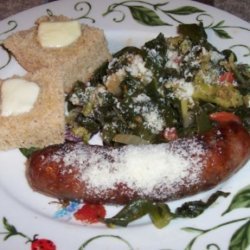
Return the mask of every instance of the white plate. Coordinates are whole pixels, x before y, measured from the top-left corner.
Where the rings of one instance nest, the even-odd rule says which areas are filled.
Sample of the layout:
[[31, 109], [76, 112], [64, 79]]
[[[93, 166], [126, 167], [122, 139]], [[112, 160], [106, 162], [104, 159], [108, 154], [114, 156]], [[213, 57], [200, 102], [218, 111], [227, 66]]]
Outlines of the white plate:
[[[30, 189], [25, 178], [25, 159], [17, 149], [6, 152], [0, 152], [0, 219], [4, 217], [19, 231], [30, 238], [37, 234], [37, 238], [45, 238], [53, 241], [58, 250], [70, 250], [85, 249], [80, 247], [93, 237], [98, 237], [87, 245], [86, 249], [170, 249], [174, 250], [185, 249], [227, 249], [234, 243], [237, 235], [240, 249], [250, 248], [249, 232], [250, 228], [250, 215], [249, 202], [246, 198], [250, 192], [249, 187], [241, 197], [246, 203], [236, 203], [244, 208], [235, 209], [224, 215], [221, 215], [228, 207], [236, 193], [249, 185], [250, 167], [250, 161], [235, 175], [216, 189], [232, 193], [226, 198], [221, 198], [201, 215], [194, 219], [175, 219], [166, 227], [160, 230], [155, 228], [146, 217], [130, 225], [126, 228], [118, 228], [110, 229], [101, 224], [95, 225], [84, 225], [67, 216], [63, 218], [54, 218], [54, 214], [58, 209], [58, 205], [51, 202], [55, 200], [34, 192]], [[37, 7], [8, 18], [0, 22], [0, 40], [14, 32], [31, 27], [36, 19], [42, 15], [61, 14], [74, 18], [78, 18], [80, 22], [103, 28], [109, 43], [110, 50], [114, 52], [127, 45], [141, 45], [161, 32], [167, 36], [176, 35], [176, 27], [179, 22], [191, 23], [203, 20], [208, 36], [209, 41], [219, 49], [226, 49], [232, 47], [237, 54], [239, 61], [250, 63], [250, 48], [248, 47], [250, 39], [250, 24], [225, 12], [196, 2], [179, 0], [167, 1], [143, 1], [95, 0], [81, 1], [77, 0], [65, 1], [52, 2], [52, 3]], [[17, 74], [24, 74], [25, 72], [12, 57], [8, 64], [9, 57], [5, 51], [0, 50], [0, 67], [4, 66], [0, 71], [0, 78], [5, 78]], [[12, 249], [31, 249], [31, 242], [27, 242], [22, 235], [11, 237], [4, 241], [4, 234], [0, 234], [0, 249], [8, 250]], [[188, 199], [169, 203], [172, 210], [187, 200], [207, 199], [214, 190], [194, 196]], [[107, 207], [108, 215], [114, 214], [119, 208], [111, 206]], [[0, 233], [7, 232], [0, 220]], [[190, 227], [198, 229], [189, 231], [182, 230], [186, 227]], [[162, 25], [152, 26], [152, 22]], [[188, 244], [194, 239], [193, 245]]]

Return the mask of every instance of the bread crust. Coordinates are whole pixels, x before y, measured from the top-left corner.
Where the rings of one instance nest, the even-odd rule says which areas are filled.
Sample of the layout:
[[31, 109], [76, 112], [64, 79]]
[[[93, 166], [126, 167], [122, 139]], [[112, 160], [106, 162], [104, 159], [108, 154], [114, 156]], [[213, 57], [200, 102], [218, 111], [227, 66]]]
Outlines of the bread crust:
[[37, 31], [39, 23], [47, 21], [53, 22], [54, 21], [66, 21], [71, 19], [64, 16], [45, 16], [38, 19], [35, 26], [27, 30], [17, 32], [10, 36], [4, 41], [4, 45], [15, 57], [20, 65], [29, 72], [34, 72], [42, 68], [53, 68], [53, 70], [58, 72], [63, 75], [65, 92], [69, 92], [72, 88], [75, 82], [79, 80], [84, 82], [88, 81], [96, 69], [103, 63], [111, 58], [107, 45], [107, 42], [105, 38], [104, 33], [101, 29], [82, 24], [81, 26], [82, 30], [82, 35], [73, 43], [66, 47], [60, 48], [43, 48], [40, 44], [37, 38]]
[[[65, 119], [64, 114], [64, 93], [62, 85], [63, 80], [60, 74], [52, 69], [42, 69], [32, 74], [28, 74], [24, 77], [14, 76], [11, 78], [20, 78], [37, 83], [40, 88], [38, 97], [31, 111], [19, 115], [7, 116], [0, 116], [0, 150], [6, 150], [14, 148], [21, 148], [38, 147], [38, 148], [50, 145], [64, 142]], [[3, 82], [3, 80], [0, 80], [0, 89]]]

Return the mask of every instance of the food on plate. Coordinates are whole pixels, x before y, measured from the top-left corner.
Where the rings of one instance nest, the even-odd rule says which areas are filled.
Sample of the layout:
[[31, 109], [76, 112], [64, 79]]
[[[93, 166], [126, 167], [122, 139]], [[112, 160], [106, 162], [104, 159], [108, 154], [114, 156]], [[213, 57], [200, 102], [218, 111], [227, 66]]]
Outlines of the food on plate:
[[64, 141], [65, 122], [64, 111], [64, 93], [62, 84], [63, 80], [59, 73], [50, 69], [41, 69], [32, 74], [30, 73], [23, 77], [18, 76], [14, 76], [8, 79], [0, 80], [0, 150], [5, 150], [15, 148], [44, 147], [53, 144], [63, 143]]
[[[112, 60], [98, 69], [90, 81], [86, 83], [79, 82], [68, 96], [69, 115], [66, 117], [68, 126], [73, 134], [87, 143], [92, 136], [99, 132], [105, 145], [162, 143], [180, 137], [186, 137], [205, 132], [213, 127], [214, 122], [210, 118], [211, 113], [223, 112], [232, 113], [240, 117], [245, 127], [250, 131], [250, 92], [249, 88], [250, 82], [250, 70], [249, 65], [236, 63], [234, 52], [227, 50], [220, 52], [207, 41], [202, 26], [194, 25], [181, 25], [180, 32], [184, 29], [185, 33], [175, 37], [165, 38], [163, 34], [159, 34], [156, 38], [145, 43], [141, 48], [133, 47], [126, 47], [114, 54]], [[193, 34], [193, 26], [202, 31]]]
[[[66, 115], [67, 132], [64, 144], [51, 146], [33, 153], [28, 161], [27, 177], [32, 188], [45, 194], [62, 199], [78, 199], [93, 203], [108, 203], [123, 204], [138, 199], [146, 199], [156, 201], [166, 201], [188, 196], [213, 187], [226, 179], [243, 165], [250, 157], [249, 85], [249, 66], [245, 64], [237, 64], [234, 53], [228, 50], [220, 52], [208, 42], [202, 24], [196, 25], [179, 25], [179, 36], [166, 38], [160, 33], [156, 38], [145, 43], [141, 48], [133, 47], [126, 47], [114, 54], [112, 60], [103, 64], [88, 82], [78, 81], [66, 99], [68, 111]], [[103, 146], [91, 145], [93, 136], [101, 136]]]
[[27, 30], [17, 32], [10, 36], [5, 40], [3, 45], [12, 53], [23, 68], [29, 72], [35, 72], [35, 71], [45, 67], [52, 68], [62, 74], [64, 82], [65, 92], [69, 92], [72, 88], [73, 85], [77, 80], [86, 81], [91, 77], [95, 69], [110, 58], [110, 54], [107, 47], [107, 43], [103, 32], [101, 29], [82, 24], [76, 21], [71, 20], [64, 16], [45, 16], [38, 19], [35, 26]]
[[[51, 109], [41, 117], [32, 120], [27, 129], [27, 134], [18, 132], [18, 136], [22, 136], [22, 143], [17, 143], [13, 138], [18, 138], [14, 132], [11, 147], [46, 147], [32, 153], [27, 162], [27, 178], [32, 188], [37, 191], [60, 199], [71, 200], [77, 199], [92, 203], [102, 203], [125, 204], [138, 199], [145, 199], [153, 201], [166, 201], [188, 196], [212, 188], [226, 179], [239, 169], [250, 158], [250, 93], [249, 88], [250, 76], [249, 64], [238, 64], [235, 54], [230, 49], [221, 52], [208, 42], [202, 24], [178, 25], [179, 36], [166, 38], [161, 33], [155, 38], [147, 42], [140, 48], [130, 46], [122, 49], [110, 57], [103, 32], [99, 29], [80, 24], [63, 16], [51, 16], [38, 19], [36, 27], [17, 33], [4, 40], [4, 46], [12, 52], [23, 67], [29, 71], [35, 71], [28, 80], [35, 82], [39, 79], [43, 79], [42, 74], [58, 76], [52, 91], [46, 91], [46, 99], [55, 101], [54, 87], [61, 85], [58, 89], [56, 105], [50, 105]], [[36, 110], [36, 106], [45, 88], [38, 83], [40, 89], [38, 99], [31, 110], [22, 114], [14, 114], [0, 119], [14, 119], [30, 114]], [[65, 100], [67, 108], [65, 115], [66, 124], [65, 143], [64, 138], [63, 92], [62, 85], [67, 95]], [[34, 122], [40, 130], [44, 122], [50, 126], [50, 131], [39, 132], [31, 127]], [[91, 145], [91, 138], [97, 135], [101, 138], [103, 146]], [[27, 48], [28, 43], [32, 44], [31, 48]]]
[[101, 203], [124, 204], [139, 199], [146, 199], [154, 201], [167, 201], [195, 194], [213, 187], [226, 179], [241, 167], [250, 158], [250, 136], [240, 122], [222, 122], [204, 134], [175, 140], [168, 143], [145, 145], [129, 145], [121, 147], [106, 147], [94, 145], [86, 145], [80, 142], [69, 142], [59, 145], [54, 145], [35, 152], [29, 159], [27, 169], [27, 177], [32, 188], [37, 191], [60, 199], [73, 200], [77, 199], [92, 203]]

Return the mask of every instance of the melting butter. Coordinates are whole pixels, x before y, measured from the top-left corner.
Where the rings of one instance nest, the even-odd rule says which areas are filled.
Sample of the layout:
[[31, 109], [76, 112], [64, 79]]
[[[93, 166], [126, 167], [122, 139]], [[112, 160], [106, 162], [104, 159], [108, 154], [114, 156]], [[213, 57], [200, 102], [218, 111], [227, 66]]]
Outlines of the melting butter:
[[38, 96], [40, 89], [38, 85], [36, 83], [28, 81], [23, 79], [22, 79], [15, 78], [6, 80], [2, 83], [1, 92], [1, 115], [4, 116], [18, 115], [23, 113], [28, 112], [32, 109], [38, 97]]
[[47, 48], [59, 48], [67, 46], [71, 44], [77, 40], [81, 35], [81, 26], [79, 22], [77, 21], [65, 21], [63, 22], [43, 22], [39, 24], [38, 31], [38, 39], [42, 47]]

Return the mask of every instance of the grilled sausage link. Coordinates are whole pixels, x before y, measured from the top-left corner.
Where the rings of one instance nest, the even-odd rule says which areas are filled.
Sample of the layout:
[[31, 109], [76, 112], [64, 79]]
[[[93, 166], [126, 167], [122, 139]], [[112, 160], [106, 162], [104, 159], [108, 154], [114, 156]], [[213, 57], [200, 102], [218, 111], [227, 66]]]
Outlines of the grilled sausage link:
[[61, 199], [77, 199], [92, 203], [101, 203], [124, 204], [139, 198], [143, 198], [158, 201], [167, 201], [188, 196], [210, 189], [225, 180], [247, 162], [250, 157], [250, 134], [238, 123], [232, 122], [219, 125], [203, 135], [188, 138], [184, 138], [168, 143], [155, 145], [125, 146], [119, 148], [85, 145], [80, 143], [67, 143], [60, 145], [50, 146], [34, 153], [27, 162], [27, 177], [30, 184], [33, 189], [47, 195]]

